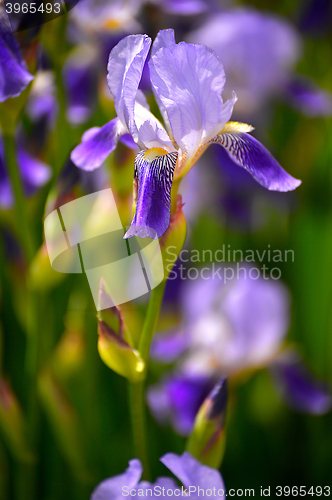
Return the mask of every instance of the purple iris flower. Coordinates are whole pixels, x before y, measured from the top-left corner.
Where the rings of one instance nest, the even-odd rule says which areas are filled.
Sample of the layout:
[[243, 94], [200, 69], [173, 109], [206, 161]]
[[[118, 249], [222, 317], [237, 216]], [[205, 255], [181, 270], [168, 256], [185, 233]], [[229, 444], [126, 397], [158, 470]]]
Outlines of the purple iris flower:
[[[23, 185], [24, 193], [28, 197], [33, 195], [37, 189], [41, 187], [47, 183], [51, 176], [51, 168], [39, 159], [33, 156], [19, 143], [17, 149], [16, 156], [21, 175]], [[0, 137], [0, 207], [5, 208], [11, 208], [13, 204], [13, 196], [11, 183], [9, 178], [7, 172], [4, 154], [4, 149], [2, 140]]]
[[[165, 477], [160, 477], [152, 484], [146, 481], [139, 482], [143, 471], [141, 462], [137, 459], [133, 459], [129, 461], [129, 466], [124, 473], [113, 477], [103, 481], [98, 485], [92, 494], [91, 500], [119, 500], [128, 495], [132, 489], [132, 495], [139, 496], [148, 496], [155, 498], [162, 496], [180, 496], [185, 495], [185, 489], [190, 488], [190, 498], [199, 499], [198, 488], [202, 491], [209, 490], [209, 496], [213, 498], [217, 498], [221, 500], [226, 498], [226, 492], [222, 477], [218, 471], [208, 466], [203, 465], [194, 458], [188, 453], [184, 453], [180, 456], [172, 453], [168, 453], [159, 459], [178, 479], [182, 483], [183, 489], [171, 478]], [[167, 490], [172, 490], [167, 493]], [[153, 491], [146, 491], [149, 489]]]
[[[170, 420], [177, 431], [182, 434], [190, 434], [196, 414], [198, 402], [204, 400], [209, 392], [209, 388], [222, 376], [233, 377], [244, 370], [268, 367], [272, 370], [279, 392], [290, 406], [299, 411], [316, 414], [326, 413], [331, 408], [331, 396], [327, 386], [315, 380], [304, 367], [298, 357], [290, 356], [287, 351], [279, 353], [289, 327], [289, 294], [285, 286], [279, 282], [258, 277], [257, 269], [250, 275], [251, 268], [245, 266], [235, 275], [226, 281], [220, 278], [226, 268], [214, 266], [209, 272], [207, 268], [196, 281], [184, 282], [182, 299], [183, 322], [177, 331], [156, 335], [152, 345], [151, 356], [158, 361], [167, 363], [177, 361], [174, 372], [169, 373], [157, 384], [149, 389], [147, 398], [151, 411], [160, 423]], [[185, 408], [180, 402], [186, 401]]]
[[19, 46], [13, 34], [9, 20], [3, 4], [0, 7], [0, 102], [4, 101], [8, 98], [17, 96], [23, 91], [33, 78], [33, 77], [29, 72], [20, 52]]
[[126, 134], [130, 134], [140, 150], [135, 161], [134, 188], [134, 199], [136, 203], [136, 212], [130, 228], [124, 237], [161, 235], [167, 230], [170, 220], [171, 189], [173, 180], [179, 182], [185, 176], [209, 145], [213, 143], [221, 145], [236, 162], [250, 173], [256, 181], [269, 190], [284, 191], [294, 190], [301, 182], [289, 175], [257, 140], [248, 133], [254, 129], [250, 125], [229, 121], [237, 98], [234, 92], [230, 100], [223, 102], [221, 95], [226, 80], [223, 66], [215, 53], [206, 46], [183, 43], [175, 44], [173, 29], [159, 31], [153, 45], [149, 65], [151, 85], [166, 127], [150, 112], [144, 96], [138, 89], [146, 59], [150, 50], [151, 40], [145, 35], [131, 35], [121, 40], [110, 53], [107, 79], [117, 113], [117, 117], [102, 127], [89, 130], [83, 135], [81, 144], [72, 151], [71, 158], [76, 165], [85, 170], [92, 170], [100, 166], [105, 159], [115, 148], [120, 137]]
[[212, 16], [199, 28], [188, 36], [187, 40], [192, 43], [204, 43], [213, 49], [222, 60], [228, 79], [225, 91], [235, 90], [240, 102], [236, 111], [242, 116], [251, 116], [273, 96], [277, 94], [285, 96], [300, 111], [310, 116], [330, 115], [332, 111], [332, 97], [330, 93], [323, 91], [309, 79], [300, 79], [301, 85], [301, 91], [295, 84], [300, 78], [294, 74], [294, 67], [301, 56], [302, 46], [300, 35], [296, 30], [286, 19], [252, 9], [242, 8], [223, 12]]

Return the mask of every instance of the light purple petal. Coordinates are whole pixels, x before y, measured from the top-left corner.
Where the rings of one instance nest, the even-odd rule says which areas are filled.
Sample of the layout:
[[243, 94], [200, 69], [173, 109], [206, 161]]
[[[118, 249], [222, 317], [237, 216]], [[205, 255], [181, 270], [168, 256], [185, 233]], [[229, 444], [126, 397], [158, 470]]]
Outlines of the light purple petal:
[[132, 221], [131, 226], [123, 238], [128, 238], [134, 236], [155, 238], [160, 238], [168, 228], [170, 220], [171, 187], [177, 156], [176, 152], [157, 156], [155, 155], [150, 159], [148, 155], [151, 153], [142, 151], [137, 156], [135, 160], [135, 177], [138, 183], [138, 191], [136, 209], [135, 215]]
[[[160, 460], [182, 483], [185, 487], [194, 486], [212, 490], [216, 487], [216, 495], [210, 495], [214, 498], [225, 499], [225, 487], [219, 471], [210, 467], [203, 465], [194, 458], [188, 453], [185, 452], [181, 457], [172, 453], [169, 453], [163, 456]], [[194, 498], [199, 498], [194, 493]]]
[[200, 146], [207, 142], [223, 128], [229, 116], [231, 106], [227, 105], [227, 111], [226, 116], [221, 95], [225, 82], [225, 74], [221, 62], [212, 50], [204, 46], [188, 44], [181, 42], [172, 48], [164, 47], [160, 48], [151, 58], [149, 64], [152, 87], [166, 111], [175, 141], [180, 147], [185, 157], [186, 166], [190, 164]]
[[135, 101], [138, 88], [142, 75], [144, 64], [150, 48], [151, 43], [151, 39], [145, 35], [130, 35], [121, 40], [112, 50], [109, 57], [107, 81], [111, 92], [114, 98], [114, 102], [117, 114], [122, 123], [126, 125], [129, 131], [141, 149], [145, 146], [140, 144], [139, 137], [134, 115]]
[[280, 356], [273, 364], [271, 368], [276, 384], [277, 389], [287, 404], [292, 408], [300, 412], [319, 415], [327, 413], [332, 408], [332, 399], [330, 387], [325, 383], [319, 380], [315, 379], [303, 363], [299, 355], [293, 351], [288, 351]]
[[133, 459], [129, 461], [129, 466], [124, 473], [105, 480], [100, 483], [96, 488], [92, 494], [91, 500], [123, 500], [122, 489], [123, 486], [127, 486], [129, 489], [136, 488], [142, 474], [142, 467], [141, 462], [137, 459]]
[[171, 50], [173, 50], [174, 49], [176, 45], [174, 31], [173, 29], [165, 29], [159, 31], [153, 43], [151, 51], [151, 57], [153, 57], [159, 49], [163, 48], [167, 48]]
[[84, 170], [90, 171], [100, 167], [103, 162], [111, 152], [115, 149], [120, 136], [126, 133], [126, 129], [122, 124], [119, 118], [115, 118], [102, 127], [95, 127], [85, 132], [82, 137], [82, 142], [71, 152], [71, 159], [75, 165]]
[[286, 192], [296, 189], [302, 182], [294, 178], [285, 171], [262, 144], [253, 137], [247, 133], [229, 133], [225, 132], [218, 135], [211, 141], [219, 144], [225, 148], [231, 158], [239, 165], [246, 169], [258, 183], [270, 190]]
[[16, 97], [23, 91], [33, 78], [33, 77], [28, 71], [25, 63], [20, 53], [18, 44], [14, 36], [6, 13], [3, 4], [0, 8], [0, 102], [4, 101], [9, 97]]
[[268, 363], [278, 350], [288, 330], [289, 324], [289, 295], [287, 289], [282, 283], [265, 279], [261, 276], [257, 269], [241, 264], [239, 270], [234, 266], [219, 266], [215, 264], [202, 278], [186, 283], [183, 289], [183, 297], [182, 301], [186, 314], [186, 321], [190, 325], [191, 339], [191, 349], [183, 362], [183, 369], [186, 373], [205, 374], [218, 372], [224, 374], [237, 370]]
[[187, 348], [190, 344], [190, 336], [183, 329], [179, 329], [163, 334], [156, 334], [153, 339], [151, 347], [150, 354], [151, 358], [160, 363], [171, 363], [177, 359]]
[[207, 3], [202, 0], [163, 0], [162, 3], [163, 9], [167, 12], [177, 15], [194, 15], [203, 13], [207, 11], [208, 7]]
[[286, 94], [294, 108], [302, 113], [312, 117], [317, 116], [330, 116], [332, 113], [332, 94], [320, 88], [311, 81], [307, 79], [298, 77], [289, 82], [286, 87]]

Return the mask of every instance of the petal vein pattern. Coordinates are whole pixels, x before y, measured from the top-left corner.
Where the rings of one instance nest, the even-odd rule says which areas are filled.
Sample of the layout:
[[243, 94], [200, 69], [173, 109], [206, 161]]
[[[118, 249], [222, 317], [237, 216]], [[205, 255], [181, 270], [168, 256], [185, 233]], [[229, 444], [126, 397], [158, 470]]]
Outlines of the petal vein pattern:
[[152, 148], [146, 152], [142, 151], [137, 155], [135, 162], [135, 178], [138, 182], [138, 195], [137, 199], [136, 212], [130, 227], [124, 237], [128, 238], [132, 236], [158, 238], [162, 236], [169, 226], [170, 218], [171, 192], [172, 182], [178, 153], [174, 152], [167, 154], [166, 150], [160, 151], [159, 148]]
[[[237, 133], [233, 132], [220, 133], [210, 141], [219, 144], [225, 148], [231, 158], [239, 165], [249, 172], [257, 182], [267, 189], [284, 192], [293, 190], [301, 184], [301, 181], [296, 179], [287, 173], [279, 164], [262, 144], [246, 132], [241, 132]], [[246, 124], [238, 124], [240, 127]]]

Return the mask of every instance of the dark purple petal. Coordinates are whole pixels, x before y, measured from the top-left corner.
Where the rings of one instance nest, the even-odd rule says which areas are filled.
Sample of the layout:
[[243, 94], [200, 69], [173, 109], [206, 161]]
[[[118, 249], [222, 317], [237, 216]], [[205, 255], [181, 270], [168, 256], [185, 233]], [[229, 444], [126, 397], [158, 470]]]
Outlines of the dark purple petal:
[[302, 113], [312, 117], [317, 116], [330, 116], [332, 113], [332, 95], [331, 93], [320, 88], [313, 82], [304, 78], [296, 78], [288, 83], [286, 87], [286, 94], [294, 108]]
[[125, 129], [118, 118], [115, 118], [102, 127], [95, 127], [85, 132], [82, 137], [82, 142], [71, 152], [71, 159], [75, 165], [84, 170], [90, 171], [100, 167], [103, 162], [111, 152], [115, 149], [120, 136], [126, 133]]
[[279, 357], [279, 359], [275, 361], [271, 367], [272, 373], [275, 380], [277, 389], [287, 404], [292, 408], [300, 412], [321, 415], [330, 411], [332, 404], [332, 400], [330, 387], [325, 383], [314, 378], [306, 367], [297, 353], [293, 352], [287, 352]]
[[152, 342], [150, 354], [153, 359], [158, 362], [163, 363], [171, 363], [177, 359], [190, 345], [190, 338], [186, 332], [180, 329], [163, 334], [155, 335]]
[[18, 44], [13, 34], [7, 15], [3, 6], [0, 7], [0, 103], [10, 97], [16, 97], [22, 92], [33, 78], [33, 77], [28, 71], [25, 63], [20, 53]]
[[160, 238], [165, 232], [169, 226], [170, 218], [171, 188], [175, 166], [178, 154], [175, 152], [167, 154], [158, 155], [154, 154], [154, 149], [158, 152], [158, 148], [152, 148], [146, 152], [143, 151], [138, 154], [135, 160], [135, 177], [138, 183], [138, 192], [136, 208], [136, 212], [129, 229], [123, 238], [128, 238], [134, 236], [155, 238]]
[[249, 172], [257, 182], [267, 189], [277, 191], [291, 191], [298, 187], [302, 182], [294, 178], [285, 171], [262, 144], [253, 137], [245, 132], [234, 133], [230, 132], [225, 132], [216, 136], [212, 141], [217, 143], [224, 147], [232, 159]]
[[[224, 484], [219, 471], [210, 467], [203, 465], [190, 455], [189, 453], [185, 452], [181, 457], [172, 453], [169, 453], [163, 456], [160, 460], [182, 483], [186, 487], [193, 486], [213, 490], [215, 487], [215, 494], [210, 496], [214, 498], [224, 499], [226, 493]], [[199, 498], [199, 495], [195, 495], [194, 498]]]
[[178, 433], [182, 435], [189, 435], [192, 429], [196, 415], [201, 405], [210, 392], [214, 385], [214, 381], [211, 378], [203, 376], [189, 376], [175, 375], [163, 380], [160, 385], [150, 387], [147, 394], [148, 403], [151, 411], [156, 419], [161, 423], [165, 423], [170, 419], [173, 426]]

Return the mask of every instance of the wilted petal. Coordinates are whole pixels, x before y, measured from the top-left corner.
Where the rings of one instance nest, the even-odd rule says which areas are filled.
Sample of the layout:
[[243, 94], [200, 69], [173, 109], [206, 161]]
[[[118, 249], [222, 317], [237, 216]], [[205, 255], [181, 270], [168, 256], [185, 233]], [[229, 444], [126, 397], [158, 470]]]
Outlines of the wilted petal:
[[225, 487], [219, 471], [207, 466], [201, 464], [188, 453], [185, 452], [181, 457], [172, 453], [169, 453], [163, 456], [160, 460], [182, 483], [185, 487], [194, 486], [213, 490], [215, 487], [216, 495], [212, 495], [213, 498], [225, 499]]
[[166, 111], [175, 141], [181, 149], [184, 160], [183, 169], [185, 165], [189, 168], [199, 148], [221, 130], [230, 116], [232, 105], [223, 103], [221, 95], [225, 82], [225, 75], [222, 64], [214, 52], [205, 46], [188, 44], [183, 42], [168, 48], [172, 45], [169, 34], [165, 34], [168, 42], [154, 54], [149, 63], [151, 80], [154, 91]]
[[221, 132], [215, 137], [211, 141], [219, 144], [225, 148], [231, 158], [239, 165], [246, 169], [258, 183], [269, 190], [282, 191], [291, 191], [298, 187], [302, 182], [294, 178], [285, 171], [262, 144], [253, 137], [248, 134], [245, 128], [250, 126], [235, 122], [229, 122]]
[[6, 13], [3, 4], [0, 7], [0, 102], [4, 101], [9, 97], [16, 97], [22, 92], [33, 78], [33, 77], [28, 71], [25, 63], [20, 53], [18, 44], [14, 36]]
[[289, 99], [291, 104], [300, 112], [309, 116], [330, 116], [332, 113], [332, 95], [331, 93], [320, 88], [311, 81], [303, 78], [296, 78], [288, 83], [286, 87], [286, 94]]
[[143, 469], [140, 460], [134, 459], [129, 461], [129, 466], [124, 473], [105, 480], [100, 483], [96, 488], [92, 494], [91, 500], [119, 500], [123, 498], [122, 491], [122, 486], [127, 486], [129, 489], [136, 488], [137, 485], [141, 477]]
[[95, 127], [85, 132], [82, 137], [82, 142], [71, 152], [71, 159], [75, 165], [85, 170], [90, 171], [100, 167], [103, 162], [107, 157], [115, 148], [120, 137], [128, 132], [126, 129], [118, 118], [115, 118], [102, 127]]
[[109, 57], [107, 81], [111, 92], [114, 98], [114, 102], [117, 114], [122, 123], [126, 125], [131, 134], [141, 149], [145, 146], [139, 142], [139, 137], [134, 115], [135, 101], [138, 88], [142, 75], [144, 64], [150, 48], [151, 43], [151, 39], [145, 35], [130, 35], [121, 40], [112, 50]]
[[136, 208], [136, 212], [129, 229], [123, 238], [128, 238], [134, 236], [155, 238], [160, 238], [168, 228], [170, 220], [171, 186], [177, 157], [177, 152], [168, 153], [160, 148], [153, 148], [145, 152], [143, 151], [138, 154], [135, 160], [135, 178], [138, 184], [138, 191]]
[[281, 355], [273, 364], [271, 368], [276, 384], [278, 390], [285, 401], [290, 407], [300, 412], [322, 415], [326, 413], [331, 409], [332, 403], [331, 391], [327, 384], [315, 379], [303, 363], [299, 355], [294, 352], [290, 351]]

